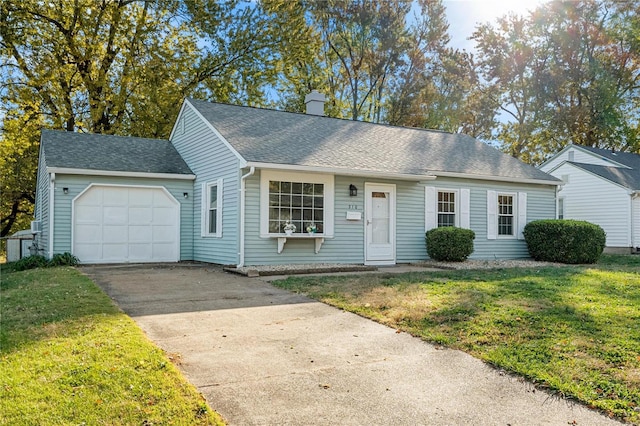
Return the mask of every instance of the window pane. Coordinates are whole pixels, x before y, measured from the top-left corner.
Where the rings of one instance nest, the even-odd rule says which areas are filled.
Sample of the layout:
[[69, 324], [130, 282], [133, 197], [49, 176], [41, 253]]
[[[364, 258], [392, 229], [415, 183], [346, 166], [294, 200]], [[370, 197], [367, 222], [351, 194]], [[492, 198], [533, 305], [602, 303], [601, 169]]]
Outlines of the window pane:
[[279, 233], [283, 231], [280, 229], [279, 222], [277, 221], [269, 221], [269, 233]]
[[210, 195], [209, 193], [210, 199], [210, 208], [216, 208], [217, 206], [217, 185], [215, 185], [210, 187]]
[[217, 231], [217, 211], [216, 209], [212, 209], [210, 210], [209, 211], [209, 227], [208, 232], [211, 234], [215, 234]]
[[313, 184], [305, 183], [303, 185], [303, 194], [306, 195], [313, 195], [313, 190], [314, 186]]
[[306, 232], [306, 227], [312, 222], [316, 223], [318, 233], [323, 232], [323, 221], [324, 215], [323, 211], [324, 201], [323, 197], [324, 191], [324, 184], [319, 184], [299, 182], [289, 182], [269, 181], [269, 233], [284, 233], [284, 224], [288, 220], [296, 226], [296, 233]]

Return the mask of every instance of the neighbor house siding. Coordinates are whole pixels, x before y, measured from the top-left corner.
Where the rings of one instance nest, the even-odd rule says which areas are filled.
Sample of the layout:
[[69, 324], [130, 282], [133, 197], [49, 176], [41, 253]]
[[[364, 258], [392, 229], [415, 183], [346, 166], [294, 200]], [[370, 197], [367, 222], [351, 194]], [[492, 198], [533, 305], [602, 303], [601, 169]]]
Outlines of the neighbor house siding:
[[[193, 185], [191, 180], [150, 179], [142, 178], [113, 177], [99, 176], [68, 175], [57, 174], [55, 185], [54, 243], [53, 252], [57, 253], [72, 252], [72, 200], [88, 187], [92, 183], [100, 184], [127, 185], [165, 187], [180, 204], [180, 260], [193, 260], [193, 199], [191, 195], [193, 191]], [[190, 196], [185, 199], [183, 195], [186, 191]], [[68, 194], [63, 193], [64, 187], [68, 188]]]
[[43, 149], [41, 145], [37, 176], [36, 197], [34, 214], [35, 220], [41, 221], [41, 232], [37, 235], [36, 239], [39, 249], [39, 255], [49, 256], [49, 229], [50, 225], [49, 204], [49, 193], [50, 177], [46, 170], [46, 161]]
[[[607, 159], [592, 153], [586, 152], [581, 149], [571, 148], [540, 166], [540, 170], [548, 172], [566, 161], [570, 161], [578, 163], [590, 164], [614, 167], [622, 167], [622, 166]], [[574, 160], [569, 160], [569, 152], [573, 152]], [[553, 175], [560, 178], [561, 177], [560, 176]]]
[[569, 180], [559, 192], [558, 196], [564, 198], [564, 218], [568, 219], [585, 220], [600, 225], [605, 231], [607, 235], [607, 247], [631, 247], [631, 202], [628, 190], [576, 167], [570, 164], [565, 164], [550, 173], [557, 177], [568, 174]]
[[475, 232], [474, 251], [470, 258], [477, 259], [494, 259], [525, 258], [529, 256], [525, 241], [516, 237], [500, 237], [493, 239], [487, 239], [487, 190], [499, 192], [514, 193], [525, 192], [527, 196], [527, 207], [526, 222], [542, 219], [550, 219], [555, 217], [555, 186], [508, 183], [500, 183], [465, 179], [439, 178], [426, 184], [439, 188], [459, 189], [466, 188], [470, 190], [470, 228]]
[[[192, 231], [194, 238], [194, 260], [222, 264], [237, 264], [238, 260], [239, 242], [238, 221], [239, 215], [239, 160], [207, 125], [198, 116], [189, 105], [185, 104], [180, 120], [177, 124], [171, 141], [178, 152], [189, 166], [196, 176], [194, 184], [194, 197], [193, 212], [194, 224]], [[202, 214], [202, 184], [215, 182], [219, 179], [223, 179], [222, 232], [221, 237], [203, 237], [201, 232]]]

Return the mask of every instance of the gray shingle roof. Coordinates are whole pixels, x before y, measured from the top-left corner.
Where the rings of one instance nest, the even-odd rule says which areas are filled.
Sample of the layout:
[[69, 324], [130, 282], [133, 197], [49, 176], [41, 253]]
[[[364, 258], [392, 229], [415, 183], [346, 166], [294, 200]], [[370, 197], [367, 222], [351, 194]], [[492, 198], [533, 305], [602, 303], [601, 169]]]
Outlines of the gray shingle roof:
[[566, 162], [577, 167], [597, 175], [627, 188], [634, 190], [640, 190], [640, 171], [632, 169], [627, 169], [620, 167], [614, 167], [572, 162]]
[[47, 166], [52, 167], [95, 170], [179, 174], [193, 174], [187, 165], [171, 143], [167, 140], [141, 138], [47, 130], [42, 130], [41, 141]]
[[624, 152], [613, 151], [606, 149], [597, 148], [586, 146], [578, 145], [574, 146], [581, 148], [604, 158], [627, 166], [640, 171], [640, 156], [639, 154]]
[[436, 174], [440, 172], [450, 172], [484, 176], [494, 176], [506, 178], [557, 181], [557, 179], [467, 135], [428, 130], [376, 124], [264, 109], [206, 102], [188, 98], [189, 103], [219, 132], [246, 161], [253, 162], [321, 167], [363, 172], [417, 175]]

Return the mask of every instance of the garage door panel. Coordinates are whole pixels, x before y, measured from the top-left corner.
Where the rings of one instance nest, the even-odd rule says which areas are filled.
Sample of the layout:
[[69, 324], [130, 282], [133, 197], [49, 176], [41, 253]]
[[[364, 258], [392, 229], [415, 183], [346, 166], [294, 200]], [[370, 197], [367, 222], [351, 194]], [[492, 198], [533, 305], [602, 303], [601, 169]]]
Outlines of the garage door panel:
[[98, 244], [102, 237], [102, 231], [100, 227], [96, 227], [94, 222], [94, 224], [76, 224], [76, 230], [74, 238], [77, 243], [87, 243]]
[[151, 224], [153, 219], [153, 209], [150, 207], [130, 207], [128, 214], [128, 223], [131, 225], [140, 225]]
[[142, 242], [148, 242], [152, 241], [152, 226], [135, 226], [129, 225], [128, 229], [129, 241], [137, 243]]
[[175, 236], [175, 228], [170, 226], [154, 226], [152, 233], [152, 241], [155, 243], [165, 243], [173, 241], [176, 237]]
[[153, 195], [153, 200], [152, 202], [154, 207], [166, 207], [170, 208], [175, 207], [175, 202], [166, 196], [166, 194], [159, 192], [154, 192]]
[[74, 201], [74, 232], [73, 241], [74, 253], [82, 262], [103, 263], [174, 261], [179, 260], [179, 203], [161, 188], [143, 187], [105, 186], [93, 185]]
[[175, 258], [176, 256], [175, 246], [169, 243], [163, 244], [153, 243], [153, 257], [159, 259], [164, 259], [166, 260]]
[[117, 261], [128, 258], [128, 244], [124, 243], [103, 243], [103, 259], [111, 261]]
[[109, 225], [123, 225], [127, 224], [128, 220], [128, 210], [127, 206], [103, 206], [103, 223]]
[[102, 241], [106, 243], [127, 243], [128, 239], [128, 225], [104, 225], [103, 228]]
[[128, 200], [129, 188], [125, 187], [103, 187], [103, 205], [128, 205]]
[[99, 262], [102, 258], [102, 244], [94, 242], [87, 243], [83, 243], [77, 242], [75, 245], [75, 255], [80, 259], [85, 262]]
[[[145, 188], [130, 188], [128, 194], [128, 204], [131, 206], [149, 206], [153, 204], [154, 197], [154, 193]], [[165, 198], [166, 198], [166, 194], [162, 194]]]
[[77, 207], [75, 211], [75, 217], [76, 223], [84, 223], [95, 224], [100, 222], [100, 217], [102, 214], [102, 210], [101, 206], [86, 205], [82, 205]]
[[153, 258], [153, 245], [148, 243], [139, 243], [141, 244], [133, 243], [129, 243], [129, 256], [130, 260], [135, 261], [141, 261], [145, 259]]
[[153, 222], [154, 226], [157, 225], [162, 225], [164, 226], [169, 225], [173, 225], [176, 221], [176, 214], [174, 208], [161, 207], [157, 207], [153, 209]]

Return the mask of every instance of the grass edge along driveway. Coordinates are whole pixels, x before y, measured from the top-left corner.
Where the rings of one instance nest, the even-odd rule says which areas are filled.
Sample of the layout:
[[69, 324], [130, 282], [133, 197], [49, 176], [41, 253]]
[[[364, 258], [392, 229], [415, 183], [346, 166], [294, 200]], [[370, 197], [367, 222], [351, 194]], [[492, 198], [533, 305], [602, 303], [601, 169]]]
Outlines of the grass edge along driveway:
[[165, 354], [150, 341], [128, 316], [121, 312], [92, 281], [73, 268], [61, 267], [8, 273], [1, 272], [0, 288], [0, 424], [169, 424], [224, 425], [222, 418], [210, 409], [203, 397], [186, 380]]
[[294, 277], [274, 282], [276, 286], [304, 294], [321, 301], [409, 333], [430, 342], [465, 351], [499, 368], [524, 376], [540, 387], [546, 388], [561, 396], [574, 399], [619, 419], [634, 423], [640, 422], [640, 271], [637, 265], [626, 267], [615, 259], [612, 265], [589, 267], [549, 267], [530, 269], [475, 270], [413, 273], [392, 276], [376, 275], [317, 277]]

